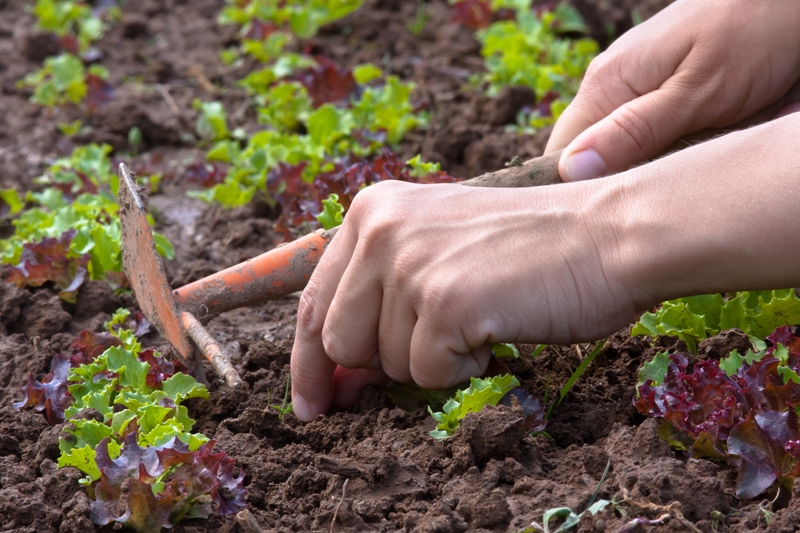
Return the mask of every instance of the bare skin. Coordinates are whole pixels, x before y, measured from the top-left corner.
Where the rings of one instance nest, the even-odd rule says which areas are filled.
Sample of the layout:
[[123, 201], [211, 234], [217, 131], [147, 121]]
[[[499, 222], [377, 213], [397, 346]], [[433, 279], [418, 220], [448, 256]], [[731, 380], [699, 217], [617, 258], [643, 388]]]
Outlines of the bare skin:
[[546, 153], [564, 148], [560, 163], [560, 174], [565, 180], [578, 181], [625, 170], [659, 154], [682, 136], [709, 127], [724, 127], [738, 122], [780, 98], [800, 76], [800, 4], [793, 0], [758, 2], [750, 0], [679, 0], [651, 19], [627, 32], [592, 62], [576, 97], [557, 123], [547, 145]]
[[[435, 389], [447, 387], [484, 372], [493, 342], [567, 343], [598, 339], [623, 327], [639, 312], [666, 299], [700, 293], [800, 286], [800, 235], [794, 215], [800, 202], [800, 114], [792, 114], [760, 127], [723, 137], [608, 178], [526, 190], [476, 189], [452, 185], [413, 185], [389, 181], [367, 188], [357, 196], [336, 239], [331, 243], [301, 299], [291, 365], [294, 413], [302, 420], [311, 420], [334, 405], [350, 404], [364, 384], [393, 379]], [[591, 140], [599, 155], [607, 137], [623, 143], [628, 130], [623, 127], [589, 135], [602, 124], [602, 110], [589, 104], [578, 114], [565, 114], [548, 149]], [[710, 122], [665, 126], [675, 136], [751, 113], [740, 98], [732, 98], [727, 114]], [[792, 64], [774, 66], [792, 71], [758, 99], [765, 106], [800, 76], [800, 56]], [[687, 22], [673, 13], [663, 19], [671, 46], [680, 47], [676, 26]], [[647, 149], [612, 164], [625, 167], [647, 156]], [[637, 38], [647, 43], [654, 29]], [[591, 102], [591, 91], [584, 93], [584, 102]], [[785, 40], [776, 38], [777, 46], [787, 46]], [[653, 69], [656, 77], [669, 69]]]

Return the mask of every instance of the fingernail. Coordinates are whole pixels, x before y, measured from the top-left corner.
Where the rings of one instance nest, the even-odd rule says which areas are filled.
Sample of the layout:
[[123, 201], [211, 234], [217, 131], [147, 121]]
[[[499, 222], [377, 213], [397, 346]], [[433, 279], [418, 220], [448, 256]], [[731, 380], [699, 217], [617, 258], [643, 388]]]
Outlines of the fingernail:
[[607, 168], [606, 164], [600, 155], [594, 149], [587, 149], [574, 153], [568, 156], [565, 166], [570, 181], [579, 181], [591, 179], [599, 177], [605, 174]]
[[316, 415], [312, 411], [308, 402], [299, 394], [294, 394], [292, 401], [293, 412], [298, 419], [305, 422], [309, 422], [315, 419]]

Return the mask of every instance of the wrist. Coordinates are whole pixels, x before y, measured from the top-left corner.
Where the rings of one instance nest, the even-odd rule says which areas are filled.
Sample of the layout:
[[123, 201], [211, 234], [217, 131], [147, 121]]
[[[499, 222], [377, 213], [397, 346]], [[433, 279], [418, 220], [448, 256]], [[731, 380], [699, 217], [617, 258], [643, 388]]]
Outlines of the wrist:
[[609, 213], [607, 233], [614, 236], [607, 260], [624, 284], [637, 310], [644, 310], [664, 300], [696, 294], [785, 288], [800, 285], [800, 256], [792, 251], [800, 247], [800, 233], [796, 213], [800, 200], [800, 153], [794, 145], [800, 136], [800, 113], [748, 130], [727, 135], [610, 178], [599, 195], [599, 206]]

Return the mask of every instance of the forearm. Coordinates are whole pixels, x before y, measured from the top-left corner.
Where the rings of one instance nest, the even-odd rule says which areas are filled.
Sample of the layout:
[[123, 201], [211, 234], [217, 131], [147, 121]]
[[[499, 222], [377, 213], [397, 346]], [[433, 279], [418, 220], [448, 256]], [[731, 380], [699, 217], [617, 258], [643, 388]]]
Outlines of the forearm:
[[704, 293], [783, 288], [800, 285], [800, 139], [800, 114], [795, 114], [756, 128], [728, 135], [669, 156], [650, 164], [610, 178], [597, 190], [598, 208], [607, 210], [611, 217], [600, 238], [614, 242], [602, 259], [621, 274], [637, 307], [643, 309], [665, 299]]

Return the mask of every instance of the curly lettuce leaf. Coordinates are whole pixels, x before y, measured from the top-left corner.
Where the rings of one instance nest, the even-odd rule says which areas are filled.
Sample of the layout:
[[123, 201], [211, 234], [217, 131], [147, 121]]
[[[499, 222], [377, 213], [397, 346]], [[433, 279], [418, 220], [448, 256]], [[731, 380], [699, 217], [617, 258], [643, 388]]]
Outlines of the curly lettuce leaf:
[[800, 323], [800, 300], [792, 289], [774, 291], [740, 292], [727, 299], [720, 295], [701, 295], [664, 302], [659, 310], [654, 313], [645, 313], [631, 330], [631, 335], [664, 335], [677, 337], [685, 341], [690, 351], [695, 352], [700, 341], [727, 329], [738, 328], [752, 337], [763, 339], [780, 326]]
[[482, 379], [472, 377], [469, 388], [457, 392], [455, 396], [445, 403], [441, 412], [434, 412], [429, 406], [428, 410], [431, 415], [438, 423], [435, 430], [431, 431], [431, 436], [438, 440], [443, 440], [452, 436], [455, 432], [463, 418], [470, 412], [478, 412], [488, 405], [495, 406], [512, 389], [519, 386], [519, 381], [515, 376], [508, 374]]
[[800, 434], [796, 406], [800, 407], [800, 378], [796, 378], [800, 369], [800, 337], [793, 334], [789, 327], [783, 326], [767, 337], [767, 347], [762, 351], [742, 355], [735, 352], [720, 362], [712, 359], [699, 362], [690, 370], [687, 358], [680, 354], [668, 355], [667, 368], [663, 373], [664, 354], [659, 354], [660, 360], [640, 375], [646, 381], [638, 385], [634, 404], [640, 412], [664, 420], [660, 434], [671, 446], [688, 451], [694, 456], [726, 461], [738, 469], [737, 496], [754, 499], [777, 480], [790, 485], [800, 474]]

